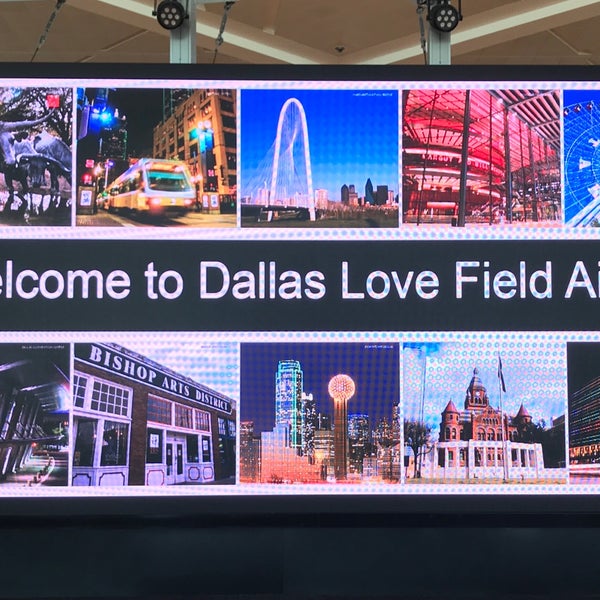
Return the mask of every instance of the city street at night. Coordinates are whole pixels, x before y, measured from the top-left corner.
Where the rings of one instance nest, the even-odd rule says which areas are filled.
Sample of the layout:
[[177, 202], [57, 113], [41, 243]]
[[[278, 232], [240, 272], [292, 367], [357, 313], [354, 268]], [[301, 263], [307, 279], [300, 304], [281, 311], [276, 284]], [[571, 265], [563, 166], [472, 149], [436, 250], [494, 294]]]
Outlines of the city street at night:
[[144, 214], [116, 214], [101, 210], [97, 214], [83, 215], [77, 215], [76, 226], [115, 227], [142, 227], [146, 226], [165, 227], [192, 227], [205, 228], [236, 227], [236, 214], [205, 213], [192, 211], [185, 215], [169, 217], [165, 216], [150, 217]]

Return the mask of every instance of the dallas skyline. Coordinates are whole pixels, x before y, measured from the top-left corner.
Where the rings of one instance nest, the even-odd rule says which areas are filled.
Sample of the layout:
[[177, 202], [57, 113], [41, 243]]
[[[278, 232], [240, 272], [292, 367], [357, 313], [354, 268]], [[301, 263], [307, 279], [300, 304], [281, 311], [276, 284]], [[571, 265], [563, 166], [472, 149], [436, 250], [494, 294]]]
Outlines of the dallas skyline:
[[355, 381], [356, 391], [348, 403], [348, 414], [360, 413], [370, 415], [370, 429], [374, 429], [381, 418], [391, 419], [393, 406], [399, 403], [399, 344], [329, 343], [241, 343], [241, 367], [240, 414], [241, 421], [253, 421], [255, 432], [272, 430], [275, 423], [275, 377], [279, 360], [299, 360], [303, 372], [304, 392], [314, 394], [317, 412], [333, 416], [333, 402], [328, 392], [327, 387], [332, 377], [341, 373], [348, 375]]
[[354, 184], [359, 195], [363, 195], [366, 181], [370, 178], [374, 186], [385, 185], [397, 195], [399, 186], [399, 119], [398, 96], [397, 91], [359, 90], [241, 90], [241, 196], [247, 195], [249, 183], [261, 173], [259, 168], [275, 141], [278, 119], [282, 107], [288, 98], [296, 98], [301, 102], [306, 114], [314, 189], [327, 189], [330, 199], [339, 201], [341, 186]]

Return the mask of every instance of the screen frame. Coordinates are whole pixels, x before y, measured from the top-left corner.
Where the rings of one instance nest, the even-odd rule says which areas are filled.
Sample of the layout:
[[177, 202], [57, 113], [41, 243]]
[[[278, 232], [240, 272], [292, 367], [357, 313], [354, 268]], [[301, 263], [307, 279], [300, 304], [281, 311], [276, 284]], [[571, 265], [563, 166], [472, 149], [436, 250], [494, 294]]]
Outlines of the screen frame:
[[[0, 489], [0, 519], [11, 517], [76, 518], [97, 517], [115, 519], [123, 518], [216, 519], [222, 522], [293, 522], [297, 518], [314, 523], [323, 518], [348, 522], [358, 518], [374, 521], [383, 521], [390, 518], [410, 519], [417, 523], [431, 522], [432, 517], [446, 518], [468, 515], [487, 522], [499, 518], [545, 523], [552, 519], [577, 516], [589, 517], [600, 516], [600, 505], [595, 494], [578, 494], [562, 495], [538, 493], [497, 495], [488, 493], [458, 494], [378, 494], [342, 495], [337, 494], [289, 495], [260, 494], [221, 496], [189, 496], [163, 495], [159, 497], [141, 496], [92, 497], [86, 496], [52, 497], [3, 497]], [[373, 82], [377, 81], [410, 82], [553, 81], [584, 82], [600, 81], [600, 67], [583, 66], [491, 65], [432, 66], [408, 65], [387, 66], [371, 65], [217, 65], [137, 64], [3, 63], [0, 81], [26, 79], [44, 86], [49, 79], [72, 80], [139, 80], [176, 81], [180, 80], [267, 81], [324, 81]]]

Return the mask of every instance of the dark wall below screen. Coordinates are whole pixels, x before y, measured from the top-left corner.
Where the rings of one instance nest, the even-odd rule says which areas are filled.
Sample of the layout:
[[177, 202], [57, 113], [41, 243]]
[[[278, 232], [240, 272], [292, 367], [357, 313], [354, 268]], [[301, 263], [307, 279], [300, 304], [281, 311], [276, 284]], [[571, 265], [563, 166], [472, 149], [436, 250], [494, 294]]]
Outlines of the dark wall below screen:
[[470, 527], [467, 516], [443, 526], [329, 526], [325, 521], [319, 526], [187, 526], [182, 522], [171, 524], [159, 521], [134, 526], [78, 521], [73, 524], [2, 524], [0, 555], [0, 598], [211, 598], [244, 600], [256, 597], [265, 600], [351, 597], [438, 598], [470, 597], [515, 598], [565, 598], [596, 597], [599, 580], [597, 558], [598, 531], [593, 527]]

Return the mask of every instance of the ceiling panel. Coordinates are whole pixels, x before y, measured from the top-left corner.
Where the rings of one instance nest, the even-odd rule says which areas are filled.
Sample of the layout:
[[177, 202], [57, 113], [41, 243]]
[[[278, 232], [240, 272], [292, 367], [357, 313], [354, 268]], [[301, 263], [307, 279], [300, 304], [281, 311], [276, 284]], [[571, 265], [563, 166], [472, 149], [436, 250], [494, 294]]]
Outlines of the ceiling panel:
[[[369, 64], [423, 64], [416, 0], [238, 0], [231, 8], [216, 63]], [[452, 35], [452, 61], [458, 64], [600, 64], [600, 1], [590, 0], [462, 0], [464, 20]], [[160, 28], [152, 14], [153, 0], [68, 0], [59, 11], [43, 45], [35, 57], [37, 62], [169, 62], [169, 32]], [[3, 32], [0, 61], [30, 61], [56, 5], [56, 0], [1, 0], [0, 5], [0, 23]], [[212, 3], [196, 9], [197, 62], [208, 63], [215, 61], [215, 42], [224, 11], [224, 3]]]

